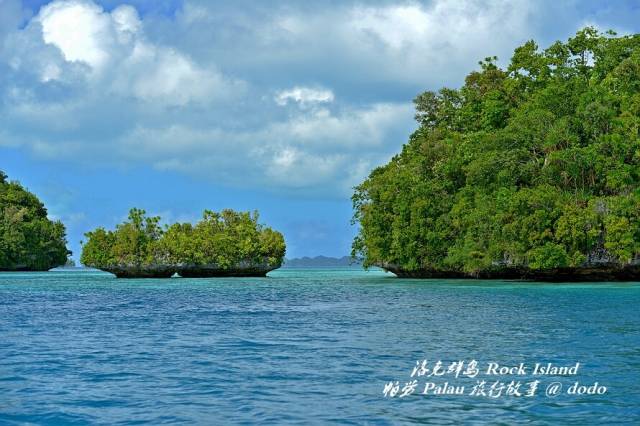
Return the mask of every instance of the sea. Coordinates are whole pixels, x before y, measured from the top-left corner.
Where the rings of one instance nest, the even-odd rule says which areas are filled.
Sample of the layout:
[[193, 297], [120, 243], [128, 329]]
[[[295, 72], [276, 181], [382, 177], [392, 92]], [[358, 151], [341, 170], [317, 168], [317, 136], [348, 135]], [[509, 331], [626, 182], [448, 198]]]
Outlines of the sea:
[[117, 279], [111, 274], [88, 270], [62, 270], [39, 273], [0, 273], [0, 425], [125, 425], [342, 424], [365, 425], [425, 424], [640, 425], [640, 283], [544, 283], [513, 281], [452, 280], [404, 280], [380, 270], [342, 269], [279, 269], [264, 278], [160, 279]]

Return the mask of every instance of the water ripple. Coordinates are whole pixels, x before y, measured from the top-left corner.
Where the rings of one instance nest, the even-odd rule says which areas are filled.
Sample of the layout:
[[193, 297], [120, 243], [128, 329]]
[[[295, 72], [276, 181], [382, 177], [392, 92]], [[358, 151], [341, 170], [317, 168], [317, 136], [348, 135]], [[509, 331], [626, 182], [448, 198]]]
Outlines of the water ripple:
[[[122, 424], [284, 424], [290, 423], [381, 424], [640, 424], [640, 315], [640, 286], [634, 284], [566, 285], [454, 280], [399, 280], [376, 271], [273, 271], [271, 278], [144, 280], [116, 280], [109, 274], [78, 272], [0, 274], [0, 424]], [[383, 383], [396, 379], [406, 381], [417, 358], [448, 361], [475, 359], [509, 364], [542, 362], [583, 363], [579, 381], [598, 381], [610, 388], [606, 395], [521, 399], [487, 399], [415, 395], [401, 400], [382, 398]]]

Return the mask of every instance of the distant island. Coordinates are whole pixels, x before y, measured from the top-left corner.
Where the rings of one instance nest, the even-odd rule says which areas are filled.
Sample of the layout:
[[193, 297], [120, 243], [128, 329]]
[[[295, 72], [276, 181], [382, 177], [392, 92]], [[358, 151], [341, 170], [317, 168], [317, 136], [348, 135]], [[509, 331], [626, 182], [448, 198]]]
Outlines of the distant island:
[[46, 271], [52, 268], [65, 264], [71, 252], [66, 248], [66, 231], [64, 225], [59, 221], [50, 220], [47, 216], [47, 210], [39, 199], [15, 181], [8, 182], [6, 173], [0, 171], [0, 271]]
[[202, 220], [196, 224], [182, 223], [160, 226], [160, 217], [147, 217], [144, 210], [134, 208], [130, 210], [128, 221], [118, 225], [113, 232], [100, 228], [85, 234], [87, 241], [83, 243], [81, 261], [83, 265], [103, 270], [114, 274], [119, 278], [167, 278], [177, 273], [182, 277], [263, 276], [268, 272], [281, 266], [286, 248], [282, 234], [258, 223], [258, 213], [238, 212], [229, 209], [219, 212], [205, 210]]
[[335, 267], [346, 267], [361, 268], [363, 263], [349, 256], [344, 256], [339, 258], [333, 257], [328, 257], [320, 255], [315, 257], [305, 257], [289, 259], [285, 259], [282, 268], [312, 268]]
[[640, 280], [640, 35], [618, 36], [587, 27], [565, 42], [558, 42], [541, 51], [533, 40], [517, 48], [507, 68], [500, 68], [494, 56], [480, 62], [480, 70], [469, 73], [460, 89], [443, 88], [437, 92], [426, 91], [414, 99], [419, 126], [400, 153], [386, 165], [373, 170], [367, 180], [357, 187], [352, 199], [360, 231], [353, 244], [353, 254], [364, 257], [364, 266], [377, 265], [403, 277], [527, 278], [545, 280]]

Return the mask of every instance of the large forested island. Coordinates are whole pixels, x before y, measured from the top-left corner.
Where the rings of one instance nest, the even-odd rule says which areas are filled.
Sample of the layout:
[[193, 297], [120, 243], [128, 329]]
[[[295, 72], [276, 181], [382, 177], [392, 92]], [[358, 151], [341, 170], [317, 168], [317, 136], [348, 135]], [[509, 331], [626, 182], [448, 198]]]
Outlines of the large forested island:
[[541, 51], [533, 40], [516, 49], [506, 70], [498, 67], [495, 56], [480, 62], [480, 70], [469, 73], [462, 88], [423, 92], [415, 100], [418, 127], [402, 151], [387, 164], [374, 170], [365, 182], [357, 187], [353, 199], [356, 219], [361, 229], [353, 244], [354, 254], [362, 256], [366, 265], [378, 265], [405, 277], [448, 277], [527, 278], [551, 280], [640, 280], [640, 35], [619, 36], [586, 27], [566, 42], [557, 42]]
[[5, 173], [0, 170], [0, 271], [44, 271], [57, 266], [64, 265], [70, 252], [66, 249], [65, 227], [61, 222], [48, 219], [46, 209], [37, 197], [25, 189], [17, 182], [9, 182]]
[[219, 213], [205, 210], [202, 220], [196, 224], [182, 223], [160, 226], [160, 217], [147, 217], [145, 211], [135, 208], [130, 211], [128, 221], [118, 225], [114, 232], [99, 228], [85, 234], [87, 240], [83, 245], [81, 261], [84, 265], [108, 271], [121, 278], [153, 277], [157, 278], [170, 277], [176, 273], [183, 277], [253, 276], [264, 276], [269, 271], [280, 267], [285, 253], [285, 243], [282, 234], [258, 223], [258, 214], [225, 210]]

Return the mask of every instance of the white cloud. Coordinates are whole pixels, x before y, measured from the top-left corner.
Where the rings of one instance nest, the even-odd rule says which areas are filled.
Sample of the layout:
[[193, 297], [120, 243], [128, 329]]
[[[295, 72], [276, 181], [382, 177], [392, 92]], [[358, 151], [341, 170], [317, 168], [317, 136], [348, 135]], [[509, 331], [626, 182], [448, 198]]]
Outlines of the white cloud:
[[356, 30], [365, 33], [369, 33], [378, 37], [382, 41], [389, 46], [397, 49], [403, 47], [407, 44], [413, 44], [417, 41], [423, 39], [429, 30], [433, 23], [432, 16], [428, 13], [418, 4], [402, 5], [387, 6], [382, 8], [368, 7], [358, 7], [353, 10], [351, 17], [351, 23]]
[[435, 0], [426, 4], [419, 2], [386, 2], [372, 6], [366, 2], [316, 10], [313, 14], [289, 9], [276, 13], [272, 21], [256, 31], [259, 36], [273, 43], [258, 56], [256, 60], [269, 61], [268, 55], [276, 55], [279, 60], [310, 64], [304, 71], [325, 70], [341, 73], [333, 77], [345, 80], [352, 84], [389, 82], [419, 85], [423, 88], [454, 84], [458, 86], [466, 74], [485, 56], [499, 55], [502, 60], [509, 58], [515, 46], [531, 37], [531, 15], [543, 6], [526, 0], [465, 0]]
[[286, 105], [291, 101], [298, 103], [302, 106], [306, 106], [310, 104], [329, 103], [334, 101], [334, 93], [330, 90], [320, 88], [300, 87], [298, 86], [291, 89], [278, 92], [275, 97], [276, 103], [282, 106]]
[[244, 90], [242, 83], [228, 80], [214, 70], [205, 70], [200, 68], [192, 61], [184, 55], [172, 49], [161, 48], [145, 43], [138, 43], [129, 56], [121, 63], [122, 71], [115, 81], [114, 87], [122, 96], [132, 95], [138, 99], [150, 102], [164, 102], [171, 105], [182, 106], [192, 101], [206, 102], [215, 99], [224, 99], [233, 94], [234, 88], [239, 91]]
[[435, 0], [427, 5], [418, 2], [334, 3], [329, 7], [314, 4], [278, 3], [246, 9], [236, 5], [190, 0], [172, 17], [139, 14], [134, 7], [124, 4], [108, 11], [88, 0], [57, 0], [43, 7], [38, 14], [24, 24], [6, 25], [0, 56], [5, 75], [0, 78], [0, 145], [18, 145], [43, 158], [109, 165], [145, 165], [197, 176], [224, 185], [344, 195], [375, 166], [385, 162], [401, 148], [414, 126], [411, 98], [421, 90], [461, 83], [464, 75], [483, 57], [495, 54], [506, 57], [520, 40], [530, 38], [529, 17], [535, 6], [523, 0], [457, 1]]
[[140, 32], [142, 27], [142, 24], [136, 9], [128, 5], [121, 5], [111, 12], [111, 16], [114, 22], [118, 38], [121, 43], [129, 42], [132, 37]]
[[180, 125], [151, 128], [137, 127], [117, 141], [115, 145], [121, 158], [133, 161], [147, 160], [158, 169], [177, 171], [212, 178], [217, 182], [235, 186], [259, 185], [274, 190], [293, 190], [303, 188], [314, 188], [322, 193], [346, 195], [351, 187], [363, 179], [371, 168], [385, 162], [392, 152], [385, 144], [385, 138], [392, 132], [404, 138], [412, 126], [411, 105], [380, 104], [364, 109], [345, 110], [334, 114], [326, 110], [303, 110], [287, 119], [269, 124], [256, 130], [232, 131], [217, 127], [197, 129]]
[[45, 43], [57, 46], [67, 61], [79, 61], [84, 62], [96, 69], [100, 69], [109, 59], [110, 42], [112, 26], [110, 15], [103, 12], [102, 8], [93, 3], [72, 0], [54, 2], [43, 7], [33, 22], [38, 22], [42, 27], [42, 36]]
[[[244, 90], [243, 82], [223, 77], [215, 67], [202, 68], [187, 55], [173, 48], [149, 42], [144, 32], [143, 23], [134, 7], [127, 5], [122, 5], [109, 12], [89, 0], [59, 0], [45, 5], [24, 30], [10, 38], [13, 49], [12, 67], [19, 71], [36, 72], [41, 83], [49, 83], [58, 81], [74, 85], [83, 81], [90, 85], [84, 89], [92, 88], [103, 94], [107, 92], [127, 98], [169, 106], [183, 106], [191, 102], [209, 103], [213, 100], [227, 99], [236, 92]], [[31, 48], [30, 59], [24, 60], [24, 49]], [[46, 49], [46, 45], [57, 49], [60, 55]], [[76, 66], [74, 76], [69, 72]]]

